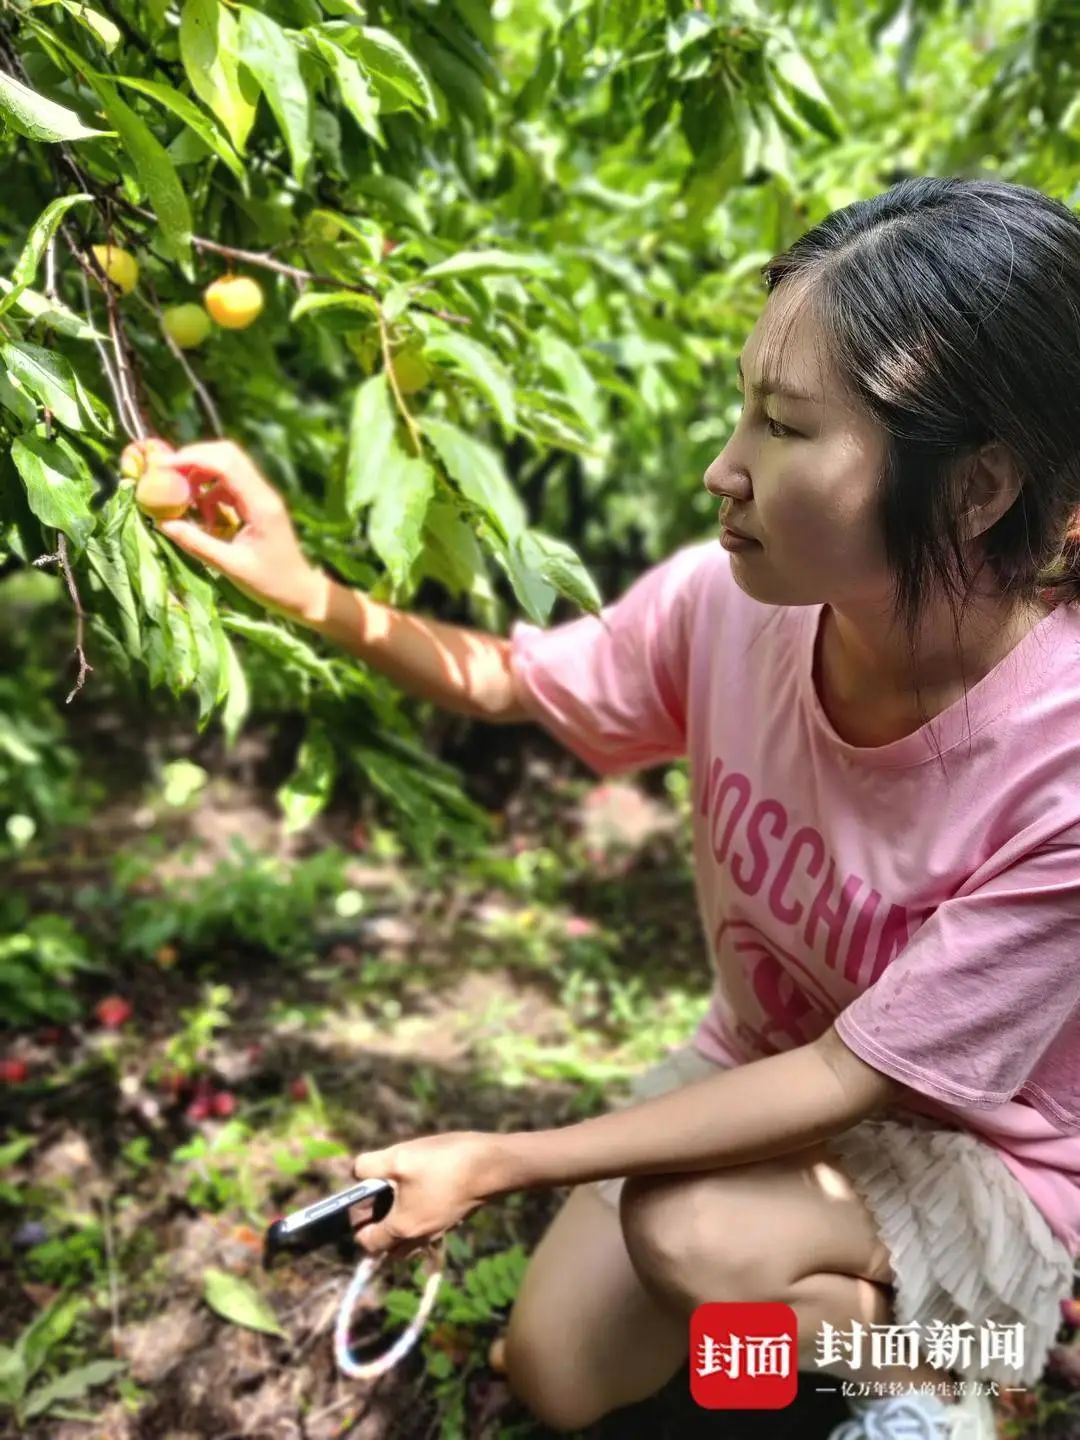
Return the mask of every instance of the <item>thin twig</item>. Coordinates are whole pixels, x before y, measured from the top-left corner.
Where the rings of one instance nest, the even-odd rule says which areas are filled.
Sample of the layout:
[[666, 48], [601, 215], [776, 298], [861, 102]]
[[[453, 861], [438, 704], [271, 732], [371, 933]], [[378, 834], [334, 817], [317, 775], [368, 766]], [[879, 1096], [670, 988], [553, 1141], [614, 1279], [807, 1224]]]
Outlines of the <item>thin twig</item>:
[[[97, 351], [122, 424], [126, 427], [134, 439], [129, 418], [124, 414], [122, 393], [117, 379], [112, 369], [112, 362], [104, 343], [95, 333], [93, 343]], [[79, 273], [83, 293], [85, 317], [89, 326], [96, 332], [88, 283], [85, 269], [81, 267]]]
[[384, 367], [392, 388], [396, 403], [403, 417], [417, 456], [423, 455], [422, 442], [418, 430], [399, 390], [390, 352], [389, 342], [384, 315], [380, 305], [378, 312], [378, 320]]
[[55, 554], [38, 557], [31, 563], [37, 567], [52, 563], [59, 563], [62, 568], [75, 611], [76, 619], [76, 633], [75, 654], [79, 663], [79, 669], [75, 685], [67, 697], [66, 704], [70, 702], [83, 686], [87, 674], [93, 671], [86, 658], [83, 646], [85, 622], [85, 616], [70, 564], [67, 549], [67, 539], [63, 531], [57, 531], [57, 550]]
[[[377, 300], [380, 296], [374, 287], [358, 282], [343, 281], [333, 276], [323, 275], [270, 258], [266, 252], [247, 250], [223, 244], [198, 235], [191, 235], [191, 243], [196, 249], [222, 255], [227, 258], [280, 273], [298, 282], [304, 280], [333, 285], [339, 289], [367, 295]], [[411, 308], [431, 314], [450, 323], [471, 325], [470, 318], [424, 306], [416, 305]], [[126, 209], [147, 219], [157, 222], [157, 216], [152, 212], [127, 200], [123, 195], [115, 194], [116, 201]]]
[[207, 414], [213, 432], [220, 437], [224, 435], [223, 425], [217, 408], [206, 386], [192, 367], [184, 352], [164, 328], [162, 309], [153, 283], [147, 278], [145, 282], [151, 296], [150, 302], [137, 289], [133, 293], [136, 299], [156, 316], [164, 339], [186, 374]]

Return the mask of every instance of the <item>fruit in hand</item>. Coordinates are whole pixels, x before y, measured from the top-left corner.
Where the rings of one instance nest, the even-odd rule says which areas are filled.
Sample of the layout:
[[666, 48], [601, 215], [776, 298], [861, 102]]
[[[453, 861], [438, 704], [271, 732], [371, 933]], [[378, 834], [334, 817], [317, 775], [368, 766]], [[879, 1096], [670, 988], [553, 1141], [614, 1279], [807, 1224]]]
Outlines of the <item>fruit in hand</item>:
[[174, 519], [182, 517], [191, 503], [191, 487], [187, 478], [159, 462], [151, 461], [135, 488], [135, 500], [141, 509], [156, 520]]
[[173, 452], [173, 447], [166, 441], [158, 437], [150, 437], [130, 442], [121, 453], [120, 462], [120, 473], [124, 478], [138, 480], [142, 476], [152, 459], [166, 461]]
[[213, 282], [204, 292], [204, 301], [207, 310], [216, 324], [229, 329], [245, 329], [252, 323], [263, 308], [264, 300], [262, 289], [252, 277], [227, 275]]
[[398, 387], [403, 395], [410, 395], [424, 388], [430, 381], [432, 372], [419, 350], [404, 350], [392, 360]]
[[94, 256], [109, 279], [125, 294], [130, 293], [135, 287], [139, 271], [138, 262], [132, 254], [118, 247], [96, 245], [91, 247]]
[[201, 305], [191, 302], [170, 307], [163, 312], [162, 327], [166, 334], [182, 349], [194, 348], [204, 341], [212, 329], [212, 321], [208, 313]]

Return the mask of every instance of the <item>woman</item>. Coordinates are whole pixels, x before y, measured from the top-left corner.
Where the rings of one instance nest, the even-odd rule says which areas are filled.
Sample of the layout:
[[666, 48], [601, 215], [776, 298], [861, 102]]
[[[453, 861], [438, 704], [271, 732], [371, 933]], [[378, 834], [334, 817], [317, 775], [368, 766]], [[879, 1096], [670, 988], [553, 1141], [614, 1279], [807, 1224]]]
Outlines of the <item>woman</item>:
[[[171, 463], [218, 477], [247, 523], [229, 544], [180, 521], [161, 529], [254, 594], [374, 663], [412, 692], [495, 722], [535, 718], [602, 775], [689, 756], [698, 900], [716, 977], [712, 1008], [689, 1043], [638, 1079], [628, 1104], [582, 1123], [540, 1133], [430, 1135], [357, 1157], [355, 1174], [393, 1179], [398, 1197], [387, 1219], [357, 1229], [366, 1250], [408, 1254], [494, 1196], [535, 1184], [575, 1186], [532, 1258], [510, 1320], [505, 1353], [512, 1389], [551, 1427], [572, 1430], [653, 1393], [687, 1360], [689, 1314], [707, 1300], [782, 1300], [797, 1312], [800, 1368], [886, 1386], [856, 1405], [834, 1440], [995, 1433], [990, 1406], [972, 1380], [1029, 1386], [1040, 1376], [1080, 1247], [1080, 963], [1080, 220], [1039, 191], [993, 180], [916, 178], [832, 214], [763, 268], [769, 296], [739, 358], [745, 408], [704, 484], [725, 506], [722, 538], [685, 547], [642, 576], [614, 606], [546, 632], [519, 621], [507, 642], [396, 612], [340, 585], [304, 561], [281, 501], [235, 445], [186, 446]], [[847, 1335], [862, 1326], [912, 1326], [918, 1356], [820, 1357], [825, 1321]], [[972, 1337], [971, 1350], [927, 1352], [941, 1326]]]

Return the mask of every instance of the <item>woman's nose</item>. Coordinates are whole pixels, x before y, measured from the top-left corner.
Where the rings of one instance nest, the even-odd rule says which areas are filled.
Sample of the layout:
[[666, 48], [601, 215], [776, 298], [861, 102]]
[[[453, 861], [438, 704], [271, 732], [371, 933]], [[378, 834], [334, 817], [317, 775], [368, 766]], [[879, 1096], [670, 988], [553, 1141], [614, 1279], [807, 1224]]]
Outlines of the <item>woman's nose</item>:
[[736, 475], [732, 474], [729, 469], [725, 470], [717, 460], [710, 465], [704, 474], [703, 481], [705, 489], [717, 499], [736, 498], [740, 492], [745, 492], [744, 498], [748, 498], [750, 489], [748, 481], [742, 485]]

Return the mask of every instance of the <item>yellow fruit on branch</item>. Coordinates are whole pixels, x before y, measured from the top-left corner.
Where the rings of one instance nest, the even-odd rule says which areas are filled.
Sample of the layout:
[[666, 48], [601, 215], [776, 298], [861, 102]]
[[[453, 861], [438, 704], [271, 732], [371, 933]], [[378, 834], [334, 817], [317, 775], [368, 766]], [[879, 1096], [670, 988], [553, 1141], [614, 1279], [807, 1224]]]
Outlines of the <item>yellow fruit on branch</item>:
[[191, 491], [188, 479], [161, 462], [151, 460], [136, 487], [135, 494], [136, 502], [143, 511], [157, 520], [181, 518], [191, 503]]
[[398, 387], [402, 395], [410, 395], [424, 388], [432, 379], [432, 371], [418, 349], [401, 351], [392, 361], [394, 372]]
[[154, 436], [130, 442], [121, 453], [120, 462], [120, 473], [124, 478], [138, 480], [144, 473], [149, 463], [155, 460], [166, 461], [173, 452], [174, 447], [164, 439]]
[[162, 315], [162, 328], [180, 349], [194, 348], [204, 341], [212, 329], [212, 321], [206, 310], [199, 304], [191, 302], [167, 308]]
[[109, 279], [125, 294], [130, 293], [135, 287], [139, 271], [138, 262], [130, 252], [114, 246], [95, 245], [91, 247], [95, 258]]
[[259, 283], [250, 277], [227, 275], [213, 282], [204, 292], [204, 302], [207, 310], [216, 324], [229, 329], [243, 329], [248, 327], [262, 310], [264, 303], [263, 293]]

